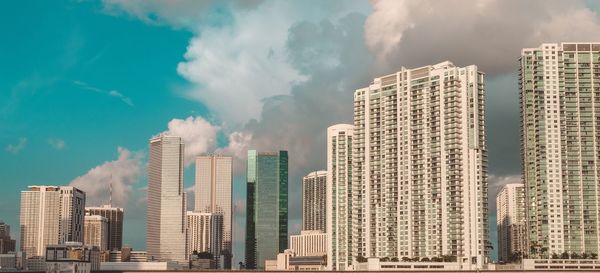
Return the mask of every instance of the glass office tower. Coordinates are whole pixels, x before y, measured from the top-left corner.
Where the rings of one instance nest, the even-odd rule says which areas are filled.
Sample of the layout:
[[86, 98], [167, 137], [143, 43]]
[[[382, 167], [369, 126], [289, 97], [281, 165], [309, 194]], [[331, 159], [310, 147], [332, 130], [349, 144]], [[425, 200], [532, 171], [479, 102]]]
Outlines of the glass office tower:
[[248, 153], [247, 170], [247, 213], [246, 236], [246, 269], [264, 268], [264, 261], [276, 259], [277, 254], [287, 248], [288, 204], [288, 156], [287, 151], [271, 152], [259, 152], [251, 149]]

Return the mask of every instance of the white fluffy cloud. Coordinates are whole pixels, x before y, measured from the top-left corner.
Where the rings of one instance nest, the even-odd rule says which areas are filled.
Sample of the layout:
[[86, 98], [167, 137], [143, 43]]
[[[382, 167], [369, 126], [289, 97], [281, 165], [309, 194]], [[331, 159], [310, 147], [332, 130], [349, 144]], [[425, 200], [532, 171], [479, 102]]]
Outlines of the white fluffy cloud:
[[118, 158], [112, 161], [108, 161], [90, 170], [85, 174], [74, 179], [69, 185], [78, 188], [86, 192], [87, 204], [92, 205], [99, 205], [107, 203], [110, 184], [112, 183], [113, 193], [113, 204], [119, 206], [125, 206], [128, 202], [128, 198], [132, 192], [132, 187], [141, 178], [144, 173], [143, 155], [139, 152], [132, 152], [125, 148], [117, 147]]
[[14, 144], [10, 144], [6, 146], [6, 151], [13, 154], [18, 154], [27, 144], [28, 139], [24, 137], [20, 137], [18, 143]]
[[491, 211], [496, 211], [496, 201], [495, 199], [497, 194], [504, 185], [508, 184], [519, 183], [523, 183], [522, 176], [520, 175], [506, 175], [502, 176], [496, 175], [489, 175], [488, 180], [488, 199], [489, 197], [488, 203]]
[[374, 12], [369, 16], [365, 26], [365, 40], [370, 49], [377, 54], [378, 60], [383, 70], [397, 69], [398, 65], [411, 66], [424, 65], [449, 59], [460, 65], [477, 64], [486, 72], [493, 75], [515, 71], [515, 64], [522, 48], [539, 46], [542, 42], [556, 42], [574, 40], [598, 40], [600, 36], [600, 22], [596, 13], [587, 7], [583, 0], [562, 1], [550, 0], [479, 0], [475, 1], [467, 0], [443, 1], [426, 0], [422, 1], [398, 0], [374, 0], [373, 5]]
[[214, 151], [217, 141], [217, 132], [219, 131], [219, 127], [213, 125], [201, 117], [189, 117], [185, 119], [172, 119], [168, 124], [168, 130], [164, 133], [181, 137], [185, 144], [185, 150], [184, 157], [185, 165], [188, 166], [192, 164], [196, 156]]

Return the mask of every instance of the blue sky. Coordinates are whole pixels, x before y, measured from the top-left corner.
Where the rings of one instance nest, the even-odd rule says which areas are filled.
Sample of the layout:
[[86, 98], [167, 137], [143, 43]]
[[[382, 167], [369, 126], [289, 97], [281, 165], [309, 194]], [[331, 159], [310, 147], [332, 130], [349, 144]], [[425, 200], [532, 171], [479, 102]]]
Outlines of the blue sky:
[[[503, 184], [520, 180], [516, 63], [521, 48], [563, 40], [599, 40], [600, 32], [597, 1], [532, 1], [530, 5], [517, 1], [492, 0], [478, 6], [466, 1], [348, 1], [154, 1], [100, 1], [3, 1], [0, 5], [0, 124], [0, 181], [0, 219], [12, 225], [14, 234], [18, 229], [19, 192], [32, 184], [66, 185], [73, 183], [87, 190], [90, 202], [99, 204], [106, 200], [107, 179], [112, 175], [118, 202], [127, 209], [124, 241], [137, 249], [145, 249], [145, 198], [147, 141], [152, 136], [165, 131], [181, 134], [186, 142], [186, 158], [215, 151], [235, 156], [235, 260], [243, 260], [244, 186], [244, 158], [247, 148], [290, 150], [290, 191], [299, 192], [301, 175], [324, 167], [325, 129], [331, 124], [352, 121], [352, 91], [367, 85], [373, 77], [393, 72], [402, 66], [413, 67], [449, 60], [459, 65], [477, 64], [487, 75], [487, 120], [490, 181], [490, 203], [494, 203], [495, 191]], [[298, 232], [301, 216], [299, 195], [290, 195], [291, 233]], [[193, 184], [193, 164], [187, 164], [185, 184], [189, 189]], [[492, 229], [491, 238], [495, 244], [495, 233]], [[545, 9], [534, 8], [543, 4]]]

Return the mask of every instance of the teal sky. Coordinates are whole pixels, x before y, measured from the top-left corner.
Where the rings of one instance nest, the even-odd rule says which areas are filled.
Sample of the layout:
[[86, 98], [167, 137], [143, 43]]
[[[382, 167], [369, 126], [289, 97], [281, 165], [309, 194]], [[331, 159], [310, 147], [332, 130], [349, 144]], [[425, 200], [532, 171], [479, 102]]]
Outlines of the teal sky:
[[[565, 40], [600, 40], [599, 6], [597, 1], [556, 1], [532, 0], [531, 6], [519, 1], [493, 0], [478, 8], [467, 1], [420, 1], [418, 5], [408, 1], [210, 1], [104, 1], [1, 1], [0, 6], [0, 179], [0, 219], [10, 223], [14, 235], [18, 237], [19, 192], [34, 184], [59, 185], [79, 185], [87, 191], [90, 203], [99, 204], [106, 200], [107, 178], [112, 176], [118, 190], [119, 204], [126, 208], [125, 243], [137, 249], [145, 249], [145, 170], [148, 138], [164, 131], [181, 134], [186, 142], [186, 158], [203, 153], [219, 152], [235, 156], [234, 204], [235, 208], [235, 261], [243, 260], [243, 238], [245, 214], [245, 157], [247, 149], [284, 149], [290, 152], [290, 234], [299, 231], [301, 212], [299, 191], [301, 175], [325, 167], [325, 129], [332, 124], [352, 121], [352, 91], [369, 84], [372, 78], [398, 70], [401, 66], [414, 67], [449, 60], [458, 65], [477, 64], [487, 75], [487, 125], [489, 159], [491, 212], [495, 215], [495, 192], [502, 184], [520, 181], [518, 108], [516, 67], [521, 48], [538, 46], [541, 42], [559, 42]], [[193, 164], [188, 164], [185, 174], [186, 189], [193, 185]], [[495, 243], [494, 227], [489, 238]], [[532, 9], [537, 5], [544, 5], [546, 9]]]

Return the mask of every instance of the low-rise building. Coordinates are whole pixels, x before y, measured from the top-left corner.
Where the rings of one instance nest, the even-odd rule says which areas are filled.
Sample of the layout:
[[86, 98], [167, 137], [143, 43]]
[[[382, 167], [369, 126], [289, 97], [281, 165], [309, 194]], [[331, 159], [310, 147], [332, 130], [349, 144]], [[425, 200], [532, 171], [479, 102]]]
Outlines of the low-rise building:
[[542, 271], [555, 270], [596, 270], [600, 271], [600, 260], [594, 259], [523, 259], [523, 266], [522, 270], [538, 270]]
[[147, 252], [145, 251], [135, 251], [130, 247], [124, 247], [120, 250], [109, 251], [109, 257], [108, 261], [111, 262], [146, 262], [148, 261]]
[[26, 270], [31, 271], [46, 271], [46, 262], [45, 257], [41, 256], [33, 256], [25, 259], [25, 266]]
[[9, 252], [11, 253], [4, 254], [0, 254], [0, 271], [10, 271], [23, 270], [25, 265], [25, 255], [23, 255], [23, 252]]
[[100, 271], [155, 271], [174, 270], [180, 268], [179, 263], [170, 261], [168, 262], [107, 262], [101, 263], [100, 267]]
[[360, 262], [356, 263], [356, 270], [361, 271], [435, 271], [464, 270], [469, 270], [468, 265], [462, 266], [457, 262], [431, 262], [421, 261], [417, 262], [403, 261], [382, 261], [378, 258], [368, 258], [366, 262]]
[[82, 273], [88, 273], [92, 271], [100, 270], [100, 252], [98, 246], [91, 246], [76, 242], [68, 242], [64, 244], [54, 245], [48, 245], [45, 252], [46, 272], [51, 273], [67, 272]]

